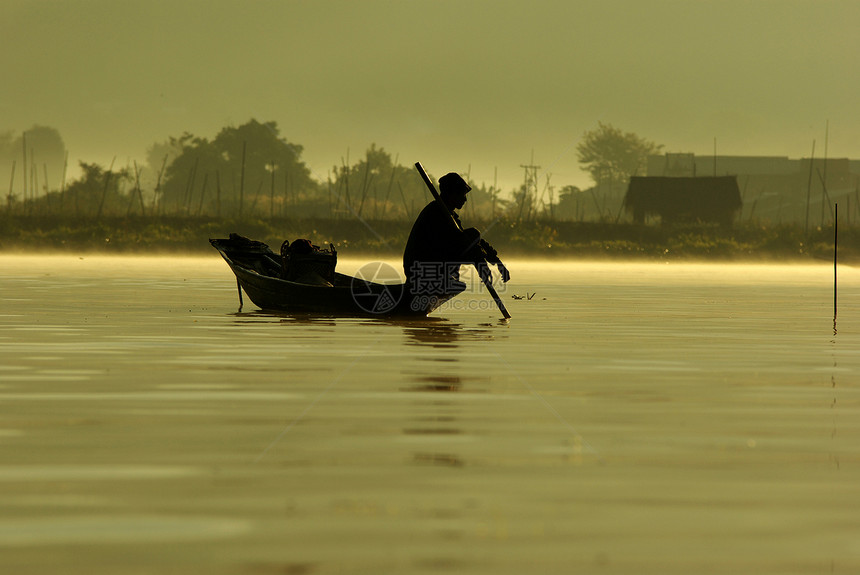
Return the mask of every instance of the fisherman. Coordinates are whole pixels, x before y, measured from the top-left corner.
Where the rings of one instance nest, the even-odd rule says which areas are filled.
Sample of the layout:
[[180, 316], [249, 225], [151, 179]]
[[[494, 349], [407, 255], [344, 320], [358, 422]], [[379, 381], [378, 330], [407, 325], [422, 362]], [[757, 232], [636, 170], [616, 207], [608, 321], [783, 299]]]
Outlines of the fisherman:
[[475, 264], [481, 277], [486, 280], [491, 280], [491, 273], [487, 263], [496, 265], [504, 283], [509, 280], [510, 274], [493, 247], [481, 237], [476, 228], [461, 229], [460, 220], [454, 210], [463, 208], [467, 200], [467, 194], [471, 189], [461, 176], [452, 172], [439, 178], [440, 197], [445, 206], [434, 200], [424, 207], [415, 221], [404, 250], [403, 264], [409, 290], [416, 295], [436, 295], [462, 292], [466, 286], [460, 280], [459, 269], [462, 264]]

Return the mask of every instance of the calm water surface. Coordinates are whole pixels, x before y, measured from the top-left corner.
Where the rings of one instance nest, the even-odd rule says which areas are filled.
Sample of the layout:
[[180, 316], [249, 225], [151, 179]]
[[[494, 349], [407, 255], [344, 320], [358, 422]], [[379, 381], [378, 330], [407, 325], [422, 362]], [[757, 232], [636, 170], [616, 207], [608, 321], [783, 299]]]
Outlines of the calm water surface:
[[[203, 258], [132, 258], [85, 256], [0, 256], [0, 567], [8, 573], [320, 573], [857, 573], [860, 569], [860, 320], [860, 270], [839, 268], [839, 317], [834, 332], [832, 267], [804, 266], [511, 262], [513, 279], [502, 294], [514, 319], [505, 323], [483, 293], [464, 295], [426, 322], [264, 314], [249, 302], [239, 314], [235, 279], [216, 254]], [[345, 261], [338, 268], [349, 273], [363, 263]]]

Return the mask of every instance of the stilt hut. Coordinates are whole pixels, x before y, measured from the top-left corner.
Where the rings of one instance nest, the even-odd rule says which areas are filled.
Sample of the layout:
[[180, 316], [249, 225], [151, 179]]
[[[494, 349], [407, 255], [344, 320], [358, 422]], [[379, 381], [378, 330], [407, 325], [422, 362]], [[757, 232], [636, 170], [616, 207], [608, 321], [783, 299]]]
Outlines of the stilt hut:
[[742, 202], [736, 176], [700, 177], [634, 177], [630, 181], [624, 200], [624, 206], [627, 211], [633, 213], [634, 223], [644, 223], [646, 216], [659, 216], [663, 224], [690, 223], [717, 223], [723, 225], [731, 225], [736, 213], [742, 208]]

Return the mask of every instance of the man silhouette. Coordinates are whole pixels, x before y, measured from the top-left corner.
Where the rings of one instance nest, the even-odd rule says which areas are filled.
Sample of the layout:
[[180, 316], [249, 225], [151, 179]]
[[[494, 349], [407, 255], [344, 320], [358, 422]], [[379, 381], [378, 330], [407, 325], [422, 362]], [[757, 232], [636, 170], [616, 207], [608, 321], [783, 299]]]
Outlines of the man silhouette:
[[493, 247], [481, 237], [476, 228], [461, 229], [460, 220], [454, 210], [463, 208], [467, 200], [467, 194], [471, 189], [461, 176], [453, 172], [439, 178], [440, 199], [443, 204], [435, 200], [426, 205], [416, 219], [406, 244], [403, 259], [404, 271], [407, 278], [407, 286], [411, 293], [418, 295], [434, 295], [458, 293], [465, 289], [465, 284], [459, 280], [459, 267], [464, 264], [476, 264], [482, 278], [491, 279], [491, 273], [487, 263], [495, 264], [504, 282], [509, 280], [510, 274]]

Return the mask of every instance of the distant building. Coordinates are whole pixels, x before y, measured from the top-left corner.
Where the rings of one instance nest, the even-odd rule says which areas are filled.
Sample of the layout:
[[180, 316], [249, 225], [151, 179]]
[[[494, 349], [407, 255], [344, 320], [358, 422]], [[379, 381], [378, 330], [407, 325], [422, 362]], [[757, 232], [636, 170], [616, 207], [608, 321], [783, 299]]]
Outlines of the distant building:
[[659, 216], [663, 224], [694, 223], [716, 223], [729, 226], [743, 205], [735, 176], [701, 177], [677, 176], [679, 177], [647, 177], [631, 177], [624, 201], [624, 208], [633, 214], [634, 222], [643, 224], [648, 216]]
[[781, 156], [699, 156], [689, 153], [669, 153], [649, 156], [647, 164], [647, 175], [651, 177], [671, 177], [736, 176], [743, 204], [739, 219], [784, 223], [789, 222], [816, 225], [826, 224], [831, 216], [830, 206], [837, 201], [840, 205], [840, 214], [845, 214], [850, 221], [860, 215], [860, 161], [841, 158], [815, 159], [811, 163], [809, 158], [793, 159]]
[[787, 157], [777, 156], [697, 156], [691, 153], [667, 153], [663, 155], [652, 155], [647, 158], [647, 176], [686, 176], [690, 177], [732, 175], [740, 176], [757, 175], [782, 176], [794, 175], [798, 169], [798, 160], [792, 160]]

